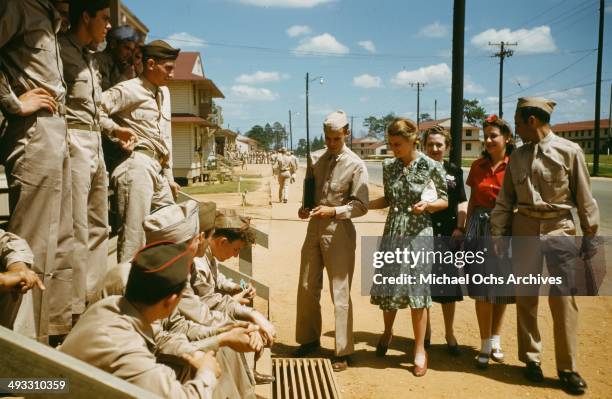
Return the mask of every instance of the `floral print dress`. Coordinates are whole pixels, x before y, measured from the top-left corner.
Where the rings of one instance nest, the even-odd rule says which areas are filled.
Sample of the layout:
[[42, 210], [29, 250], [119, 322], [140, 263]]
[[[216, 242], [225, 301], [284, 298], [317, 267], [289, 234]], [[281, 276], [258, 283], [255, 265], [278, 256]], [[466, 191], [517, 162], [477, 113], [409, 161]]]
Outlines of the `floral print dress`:
[[[395, 252], [397, 248], [416, 252], [433, 250], [433, 230], [430, 214], [424, 213], [419, 215], [412, 213], [412, 206], [421, 200], [421, 196], [426, 186], [433, 182], [439, 199], [447, 199], [446, 174], [442, 164], [419, 152], [416, 158], [409, 166], [405, 166], [400, 159], [388, 159], [383, 162], [383, 180], [385, 197], [389, 206], [389, 210], [384, 229], [380, 250]], [[380, 269], [381, 275], [395, 277], [403, 275], [414, 276], [416, 284], [376, 284], [371, 287], [371, 303], [377, 305], [383, 310], [403, 309], [407, 307], [416, 308], [430, 307], [432, 303], [428, 284], [421, 284], [419, 280], [421, 275], [427, 276], [431, 270], [431, 263], [426, 261], [387, 264]]]

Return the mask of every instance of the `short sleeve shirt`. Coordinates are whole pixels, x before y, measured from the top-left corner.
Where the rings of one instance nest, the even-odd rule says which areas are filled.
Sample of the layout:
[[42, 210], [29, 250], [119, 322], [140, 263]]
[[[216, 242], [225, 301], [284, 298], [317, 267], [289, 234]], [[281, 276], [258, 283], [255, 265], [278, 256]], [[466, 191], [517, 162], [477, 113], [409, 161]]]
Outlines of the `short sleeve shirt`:
[[484, 157], [480, 158], [473, 163], [470, 170], [466, 183], [471, 189], [471, 201], [473, 207], [482, 207], [490, 209], [494, 208], [496, 199], [502, 185], [506, 168], [509, 160], [507, 155], [502, 162], [497, 167], [493, 172], [490, 159]]

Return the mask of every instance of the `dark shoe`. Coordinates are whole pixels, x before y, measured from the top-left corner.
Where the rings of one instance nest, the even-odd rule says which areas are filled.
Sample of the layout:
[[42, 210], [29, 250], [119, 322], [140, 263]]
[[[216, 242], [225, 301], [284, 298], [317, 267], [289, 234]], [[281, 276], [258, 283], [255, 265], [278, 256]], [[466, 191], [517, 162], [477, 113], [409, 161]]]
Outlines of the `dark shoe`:
[[332, 360], [332, 368], [334, 372], [338, 372], [346, 370], [348, 367], [349, 356], [338, 356], [338, 357], [334, 357]]
[[376, 356], [379, 357], [384, 357], [392, 340], [393, 336], [393, 334], [391, 333], [387, 342], [383, 342], [383, 340], [384, 334], [382, 334], [377, 345], [376, 350]]
[[544, 378], [542, 370], [539, 363], [537, 362], [532, 362], [534, 361], [526, 363], [526, 367], [524, 372], [524, 376], [530, 381], [538, 383], [543, 382]]
[[566, 371], [558, 371], [558, 375], [564, 387], [569, 393], [578, 395], [584, 393], [587, 387], [586, 381], [576, 372]]
[[450, 355], [455, 357], [459, 357], [461, 355], [461, 351], [458, 344], [453, 345], [447, 344], [447, 350]]
[[272, 384], [275, 380], [275, 378], [273, 375], [263, 374], [256, 371], [253, 372], [256, 385]]
[[51, 347], [56, 348], [60, 346], [63, 342], [67, 335], [68, 334], [64, 334], [60, 335], [50, 335], [48, 339], [49, 344]]
[[427, 371], [428, 367], [428, 355], [426, 352], [425, 357], [425, 362], [423, 366], [424, 367], [421, 367], [415, 364], [413, 370], [413, 372], [414, 376], [419, 377], [421, 377], [425, 375]]
[[321, 341], [317, 340], [312, 342], [304, 344], [301, 344], [299, 348], [293, 352], [292, 356], [295, 357], [302, 357], [307, 356], [318, 350], [320, 347], [320, 342]]
[[489, 358], [489, 354], [487, 353], [480, 353], [475, 357], [476, 363], [476, 367], [480, 369], [486, 369], [488, 366]]

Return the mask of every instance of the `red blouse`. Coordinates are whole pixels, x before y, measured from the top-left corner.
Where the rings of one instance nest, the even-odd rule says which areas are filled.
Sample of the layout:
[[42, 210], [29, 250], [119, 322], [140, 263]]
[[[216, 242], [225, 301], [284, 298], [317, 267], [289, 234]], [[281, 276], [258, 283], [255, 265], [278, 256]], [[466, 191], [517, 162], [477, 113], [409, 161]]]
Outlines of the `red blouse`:
[[481, 207], [493, 209], [495, 205], [496, 198], [501, 188], [509, 158], [505, 156], [503, 161], [497, 167], [493, 172], [491, 162], [488, 158], [482, 157], [472, 163], [466, 183], [471, 189], [470, 199], [472, 207]]

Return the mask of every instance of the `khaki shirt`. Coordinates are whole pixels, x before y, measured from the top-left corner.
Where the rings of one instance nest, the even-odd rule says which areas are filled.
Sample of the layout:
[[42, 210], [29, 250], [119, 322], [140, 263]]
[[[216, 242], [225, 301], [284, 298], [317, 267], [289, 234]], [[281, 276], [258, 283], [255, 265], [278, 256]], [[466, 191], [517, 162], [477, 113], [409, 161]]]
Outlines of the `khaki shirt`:
[[157, 354], [168, 355], [178, 357], [185, 353], [192, 353], [199, 350], [204, 351], [217, 351], [219, 347], [218, 328], [205, 326], [185, 319], [176, 309], [171, 316], [153, 324], [154, 337], [157, 347]]
[[30, 266], [34, 263], [34, 256], [29, 246], [25, 240], [12, 233], [0, 229], [0, 272], [6, 271], [8, 266], [17, 262], [22, 262]]
[[524, 209], [537, 212], [556, 211], [569, 211], [576, 207], [584, 235], [596, 235], [599, 223], [599, 210], [591, 191], [589, 174], [582, 149], [576, 144], [551, 132], [537, 144], [528, 143], [515, 150], [512, 154], [505, 173], [502, 187], [491, 215], [492, 235], [510, 235], [514, 208]]
[[334, 156], [325, 149], [317, 151], [311, 154], [315, 183], [315, 204], [336, 207], [336, 219], [346, 219], [355, 218], [366, 214], [369, 200], [368, 181], [368, 173], [364, 162], [345, 145], [338, 155]]
[[154, 340], [152, 327], [128, 300], [120, 296], [112, 296], [94, 304], [82, 315], [79, 321], [68, 335], [61, 347], [61, 351], [165, 398], [211, 398], [217, 382], [215, 375], [208, 370], [200, 370], [193, 379], [181, 384], [173, 370], [165, 365], [158, 363], [154, 354], [157, 348]]
[[60, 36], [59, 41], [64, 70], [64, 78], [67, 84], [66, 107], [66, 117], [69, 124], [73, 123], [100, 126], [106, 130], [113, 127], [112, 122], [101, 108], [102, 89], [99, 83], [99, 77], [96, 64], [89, 49], [85, 48], [72, 33]]
[[295, 171], [294, 165], [290, 156], [284, 154], [280, 154], [277, 158], [276, 163], [276, 167], [279, 173], [282, 173], [288, 171], [292, 174], [296, 172]]
[[62, 75], [63, 71], [62, 62], [60, 57], [57, 37], [61, 24], [61, 19], [50, 0], [1, 0], [0, 5], [0, 106], [5, 112], [16, 114], [21, 107], [18, 97], [27, 91], [37, 88], [45, 88], [58, 103], [63, 104], [66, 91]]
[[163, 101], [169, 101], [169, 98], [164, 98], [164, 91], [150, 83], [144, 76], [119, 83], [103, 93], [102, 98], [102, 108], [114, 120], [112, 124], [130, 128], [137, 134], [136, 148], [141, 148], [153, 151], [161, 158], [169, 159], [170, 153], [164, 138], [168, 134], [161, 130], [170, 126], [166, 122], [171, 119], [171, 114], [166, 113], [170, 107], [163, 107]]

